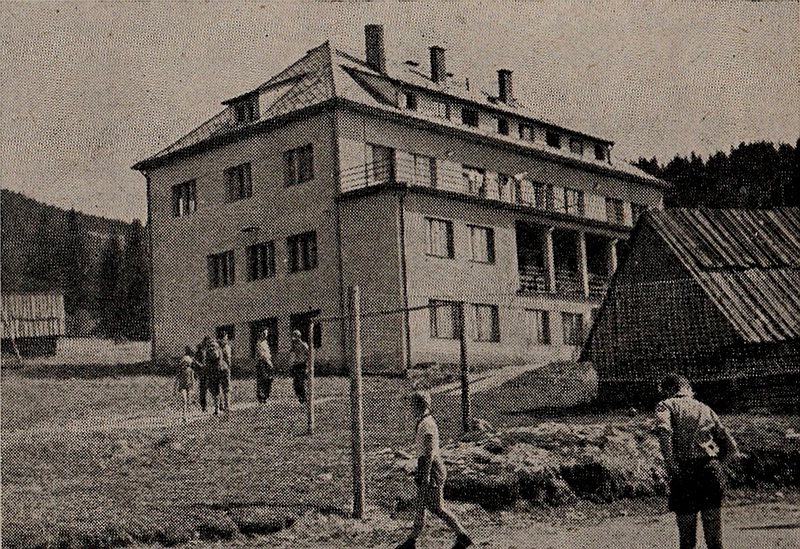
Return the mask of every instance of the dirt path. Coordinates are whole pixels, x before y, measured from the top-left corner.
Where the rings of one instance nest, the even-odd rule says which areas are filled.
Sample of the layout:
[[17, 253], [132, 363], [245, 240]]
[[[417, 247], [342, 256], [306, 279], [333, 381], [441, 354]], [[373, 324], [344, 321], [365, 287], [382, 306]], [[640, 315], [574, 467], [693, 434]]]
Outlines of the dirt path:
[[[617, 517], [587, 524], [541, 522], [519, 513], [498, 515], [469, 525], [477, 548], [509, 549], [663, 549], [677, 547], [677, 534], [673, 516], [665, 514]], [[225, 547], [342, 549], [348, 547], [358, 547], [387, 549], [395, 547], [403, 538], [408, 526], [391, 521], [392, 527], [383, 520], [350, 521], [351, 525], [340, 524], [346, 531], [337, 531], [324, 523], [304, 524], [302, 519], [296, 526], [271, 536], [210, 544], [191, 544], [196, 548]], [[800, 547], [800, 505], [792, 503], [767, 503], [727, 507], [724, 516], [725, 549], [752, 549], [756, 548], [787, 549]], [[448, 548], [452, 546], [453, 538], [437, 524], [431, 524], [416, 546], [421, 549]], [[706, 547], [701, 540], [697, 547]]]

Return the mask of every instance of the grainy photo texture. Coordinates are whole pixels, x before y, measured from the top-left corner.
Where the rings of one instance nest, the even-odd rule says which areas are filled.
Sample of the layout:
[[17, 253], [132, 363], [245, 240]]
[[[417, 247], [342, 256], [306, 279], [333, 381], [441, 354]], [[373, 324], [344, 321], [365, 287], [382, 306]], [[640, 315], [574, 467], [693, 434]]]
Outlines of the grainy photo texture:
[[513, 3], [9, 2], [0, 4], [2, 341], [1, 409], [2, 547], [21, 549], [122, 547], [247, 548], [789, 548], [800, 547], [800, 192], [798, 181], [798, 2], [624, 2], [610, 1]]

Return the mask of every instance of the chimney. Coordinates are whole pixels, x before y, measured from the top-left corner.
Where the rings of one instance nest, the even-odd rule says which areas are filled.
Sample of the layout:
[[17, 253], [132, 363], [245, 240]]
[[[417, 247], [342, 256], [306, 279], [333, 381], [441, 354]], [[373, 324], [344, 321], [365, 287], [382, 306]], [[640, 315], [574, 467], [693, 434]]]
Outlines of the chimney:
[[498, 87], [499, 91], [498, 100], [504, 103], [510, 103], [513, 99], [512, 71], [505, 69], [500, 69], [498, 72]]
[[433, 82], [443, 82], [447, 76], [445, 60], [445, 49], [439, 46], [430, 46], [431, 74], [431, 78]]
[[383, 25], [370, 24], [365, 26], [365, 41], [366, 61], [368, 66], [377, 72], [386, 73], [386, 64], [384, 48]]

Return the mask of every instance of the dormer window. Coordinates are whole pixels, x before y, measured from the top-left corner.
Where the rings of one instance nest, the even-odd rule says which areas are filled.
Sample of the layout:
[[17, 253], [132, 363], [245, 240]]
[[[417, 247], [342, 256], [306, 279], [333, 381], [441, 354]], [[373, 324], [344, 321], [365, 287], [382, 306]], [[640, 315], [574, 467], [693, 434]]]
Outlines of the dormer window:
[[578, 139], [570, 139], [570, 152], [579, 155], [583, 155], [583, 142]]
[[546, 131], [546, 144], [551, 147], [556, 148], [561, 148], [561, 137], [558, 133], [551, 131]]
[[601, 144], [595, 144], [594, 151], [596, 161], [597, 160], [606, 161], [607, 157], [606, 148]]
[[405, 92], [405, 104], [407, 109], [412, 110], [417, 110], [417, 95], [412, 92]]
[[505, 135], [509, 135], [509, 122], [507, 118], [497, 118], [497, 130], [499, 134]]
[[259, 115], [258, 102], [257, 97], [253, 96], [242, 100], [233, 105], [236, 124], [245, 124], [258, 119]]
[[479, 121], [478, 111], [474, 109], [464, 108], [462, 110], [462, 124], [473, 127], [478, 127]]

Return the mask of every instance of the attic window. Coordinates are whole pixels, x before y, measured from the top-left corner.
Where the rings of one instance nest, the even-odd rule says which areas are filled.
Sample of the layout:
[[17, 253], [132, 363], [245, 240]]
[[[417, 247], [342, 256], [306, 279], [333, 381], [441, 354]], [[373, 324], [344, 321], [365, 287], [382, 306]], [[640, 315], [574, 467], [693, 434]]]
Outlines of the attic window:
[[417, 95], [412, 92], [405, 92], [405, 100], [406, 108], [410, 110], [417, 110]]
[[546, 144], [551, 147], [557, 148], [561, 148], [561, 137], [558, 133], [551, 131], [546, 131]]
[[606, 160], [607, 158], [606, 151], [605, 147], [601, 144], [595, 144], [594, 150], [595, 152], [595, 159], [600, 160]]
[[468, 126], [474, 127], [478, 127], [478, 111], [474, 109], [464, 108], [462, 110], [462, 123]]
[[258, 119], [258, 102], [257, 97], [250, 97], [234, 104], [233, 106], [235, 118], [237, 124], [243, 124], [251, 122]]
[[583, 142], [578, 139], [570, 139], [570, 152], [580, 155], [584, 154], [583, 153]]
[[505, 135], [509, 135], [509, 122], [507, 118], [497, 118], [497, 130], [499, 134]]

